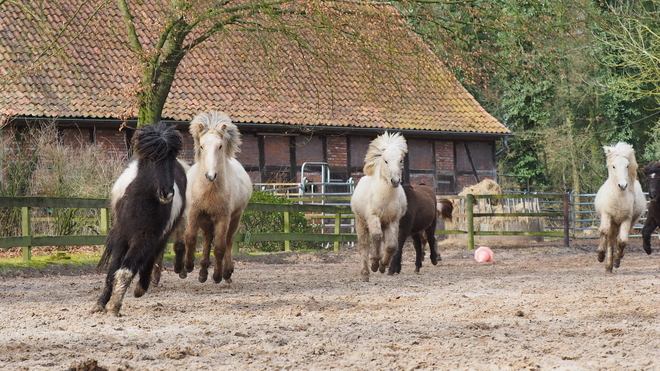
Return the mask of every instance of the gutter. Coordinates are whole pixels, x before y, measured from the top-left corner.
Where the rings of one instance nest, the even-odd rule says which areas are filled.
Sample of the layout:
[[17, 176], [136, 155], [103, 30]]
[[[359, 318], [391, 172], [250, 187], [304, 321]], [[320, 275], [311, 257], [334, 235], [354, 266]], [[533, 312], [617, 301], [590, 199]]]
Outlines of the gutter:
[[[291, 133], [328, 133], [338, 135], [350, 133], [359, 133], [372, 134], [385, 131], [400, 132], [410, 137], [444, 136], [453, 138], [460, 137], [465, 137], [473, 139], [476, 136], [484, 138], [503, 138], [504, 144], [504, 148], [496, 153], [496, 156], [508, 150], [507, 138], [514, 135], [511, 133], [494, 133], [447, 131], [421, 130], [380, 128], [346, 127], [320, 126], [279, 124], [266, 124], [234, 122], [240, 128], [251, 129], [255, 129], [262, 132], [281, 132], [283, 131]], [[36, 122], [39, 121], [54, 121], [65, 124], [67, 123], [88, 125], [91, 126], [118, 126], [124, 122], [133, 127], [137, 124], [137, 119], [122, 120], [114, 118], [75, 118], [63, 117], [59, 118], [47, 117], [21, 116], [14, 116], [10, 121]], [[162, 119], [163, 122], [176, 125], [180, 127], [188, 125], [189, 121], [166, 119]]]

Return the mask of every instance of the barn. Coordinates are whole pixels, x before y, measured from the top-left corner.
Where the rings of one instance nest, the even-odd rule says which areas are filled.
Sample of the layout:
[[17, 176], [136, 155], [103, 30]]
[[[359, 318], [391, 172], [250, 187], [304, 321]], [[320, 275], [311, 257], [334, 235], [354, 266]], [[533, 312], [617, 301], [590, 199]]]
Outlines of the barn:
[[[481, 107], [419, 37], [400, 21], [392, 4], [373, 3], [350, 5], [375, 16], [368, 22], [357, 22], [367, 40], [362, 44], [348, 38], [323, 39], [323, 33], [301, 32], [300, 39], [241, 30], [222, 32], [186, 55], [179, 66], [163, 112], [163, 120], [177, 124], [186, 141], [184, 157], [192, 161], [192, 141], [187, 132], [187, 123], [198, 113], [212, 109], [227, 112], [243, 134], [242, 151], [237, 155], [255, 183], [280, 182], [301, 182], [303, 164], [326, 163], [334, 179], [341, 181], [360, 178], [368, 142], [384, 131], [400, 131], [407, 138], [410, 150], [405, 162], [404, 182], [434, 184], [438, 194], [456, 194], [464, 187], [486, 178], [496, 179], [496, 144], [511, 135], [511, 131]], [[0, 17], [0, 114], [5, 123], [1, 135], [9, 135], [9, 128], [19, 128], [41, 122], [55, 122], [63, 141], [87, 141], [102, 146], [104, 150], [127, 154], [132, 131], [120, 127], [136, 127], [137, 106], [133, 92], [139, 81], [135, 58], [127, 48], [120, 14], [113, 5], [98, 6], [101, 2], [74, 0], [58, 4], [46, 2], [42, 11], [47, 22], [58, 25], [72, 19], [57, 39], [60, 46], [49, 58], [43, 58], [39, 48], [52, 36], [42, 32], [11, 4], [5, 4]], [[163, 2], [144, 0], [138, 9], [145, 38], [155, 23]], [[364, 44], [388, 46], [367, 50]]]

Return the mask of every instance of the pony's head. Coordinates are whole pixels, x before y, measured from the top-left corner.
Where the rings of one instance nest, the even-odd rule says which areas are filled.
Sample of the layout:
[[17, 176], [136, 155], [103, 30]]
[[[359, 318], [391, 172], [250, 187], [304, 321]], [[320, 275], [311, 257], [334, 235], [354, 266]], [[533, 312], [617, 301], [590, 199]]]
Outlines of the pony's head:
[[198, 115], [191, 121], [189, 130], [194, 140], [195, 146], [195, 161], [199, 163], [205, 171], [205, 175], [208, 180], [212, 182], [217, 178], [218, 166], [223, 163], [222, 159], [234, 158], [236, 153], [240, 151], [241, 135], [236, 125], [232, 123], [228, 115], [215, 111], [211, 111], [208, 113], [203, 113]]
[[660, 161], [653, 161], [648, 164], [642, 171], [646, 176], [648, 181], [649, 187], [649, 196], [651, 200], [655, 200], [660, 193]]
[[133, 142], [135, 153], [139, 160], [139, 169], [145, 169], [137, 171], [154, 171], [150, 175], [156, 183], [157, 196], [161, 203], [167, 203], [171, 202], [175, 194], [174, 189], [174, 169], [176, 158], [182, 149], [183, 145], [182, 137], [175, 127], [160, 122], [155, 125], [151, 125], [137, 130], [133, 138]]
[[381, 177], [393, 187], [398, 187], [402, 182], [402, 174], [403, 162], [405, 155], [408, 151], [407, 143], [404, 137], [399, 133], [391, 134], [387, 132], [379, 136], [370, 143], [368, 151], [365, 157], [364, 173], [368, 175]]
[[619, 142], [614, 146], [603, 146], [606, 155], [609, 178], [614, 182], [615, 182], [621, 191], [625, 191], [637, 178], [637, 173], [638, 165], [635, 158], [635, 153], [633, 147], [629, 144], [623, 142]]

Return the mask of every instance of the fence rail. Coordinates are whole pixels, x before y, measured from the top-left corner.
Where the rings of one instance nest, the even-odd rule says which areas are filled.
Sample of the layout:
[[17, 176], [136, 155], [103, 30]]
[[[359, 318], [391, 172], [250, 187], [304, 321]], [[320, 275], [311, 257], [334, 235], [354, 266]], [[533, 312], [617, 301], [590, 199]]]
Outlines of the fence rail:
[[[460, 196], [442, 196], [456, 200], [464, 211], [455, 210], [454, 218], [465, 218], [466, 224], [465, 229], [439, 231], [435, 233], [444, 235], [459, 234], [468, 235], [468, 248], [474, 248], [474, 236], [538, 236], [563, 238], [567, 247], [570, 239], [586, 238], [582, 232], [596, 230], [598, 221], [593, 210], [593, 195], [559, 194], [545, 194], [472, 195]], [[17, 208], [21, 210], [21, 236], [0, 237], [0, 248], [22, 247], [23, 260], [30, 260], [32, 246], [58, 246], [103, 245], [111, 224], [108, 211], [109, 203], [107, 199], [59, 198], [41, 197], [0, 197], [0, 209]], [[350, 207], [345, 205], [317, 204], [299, 203], [300, 199], [291, 204], [250, 203], [246, 210], [260, 212], [278, 212], [283, 214], [284, 224], [283, 230], [266, 233], [238, 233], [235, 239], [234, 252], [238, 252], [238, 243], [274, 241], [284, 241], [285, 250], [290, 250], [291, 242], [298, 241], [333, 243], [334, 250], [339, 250], [340, 243], [358, 241], [355, 233], [342, 232], [342, 221], [354, 218]], [[35, 235], [32, 230], [32, 223], [45, 218], [30, 216], [33, 208], [87, 208], [100, 210], [98, 235]], [[550, 222], [539, 231], [475, 230], [475, 220], [491, 217], [521, 218], [525, 217], [542, 218]], [[293, 212], [304, 212], [307, 219], [322, 219], [332, 221], [323, 225], [322, 233], [291, 233], [290, 214]], [[500, 202], [503, 207], [497, 211], [493, 206], [493, 201]], [[592, 238], [598, 236], [591, 231]], [[632, 233], [630, 237], [640, 237]], [[481, 207], [483, 200], [486, 207]], [[642, 228], [639, 224], [634, 228]]]

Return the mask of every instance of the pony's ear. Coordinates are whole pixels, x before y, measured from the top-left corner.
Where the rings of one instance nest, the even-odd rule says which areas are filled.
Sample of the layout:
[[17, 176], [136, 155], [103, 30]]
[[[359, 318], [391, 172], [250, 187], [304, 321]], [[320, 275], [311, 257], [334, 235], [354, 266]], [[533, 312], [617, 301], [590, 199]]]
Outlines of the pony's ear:
[[372, 161], [372, 163], [365, 164], [363, 171], [366, 175], [373, 176], [375, 171], [374, 169], [375, 165]]
[[199, 123], [198, 126], [198, 132], [200, 136], [205, 133], [209, 129], [203, 123]]
[[227, 127], [226, 123], [225, 125], [224, 123], [220, 128], [219, 130], [221, 131], [225, 131]]

